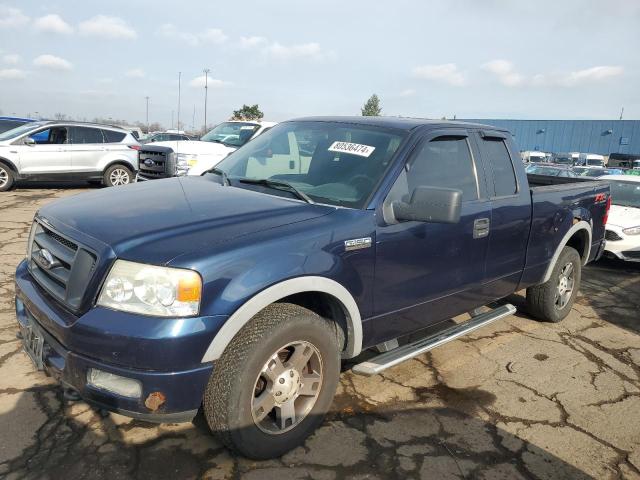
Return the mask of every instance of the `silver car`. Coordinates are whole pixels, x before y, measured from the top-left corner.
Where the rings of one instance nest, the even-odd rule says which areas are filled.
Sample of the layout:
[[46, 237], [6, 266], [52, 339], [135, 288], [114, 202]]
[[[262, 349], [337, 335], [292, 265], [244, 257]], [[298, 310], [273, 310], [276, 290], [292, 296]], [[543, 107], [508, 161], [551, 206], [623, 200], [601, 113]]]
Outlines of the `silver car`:
[[80, 181], [101, 182], [106, 186], [124, 185], [132, 182], [138, 169], [138, 152], [140, 145], [132, 134], [126, 130], [115, 126], [74, 122], [45, 121], [28, 123], [0, 134], [0, 191], [9, 190], [16, 181]]

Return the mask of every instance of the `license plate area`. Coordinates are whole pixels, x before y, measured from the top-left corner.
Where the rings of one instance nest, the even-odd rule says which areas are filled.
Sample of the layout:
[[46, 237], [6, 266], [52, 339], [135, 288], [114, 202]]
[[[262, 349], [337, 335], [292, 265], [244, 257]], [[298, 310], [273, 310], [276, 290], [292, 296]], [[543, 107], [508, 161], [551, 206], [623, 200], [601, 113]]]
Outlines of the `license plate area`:
[[31, 319], [28, 316], [25, 323], [20, 322], [20, 328], [23, 344], [23, 348], [38, 370], [44, 370], [43, 359], [44, 337], [39, 328], [35, 326]]

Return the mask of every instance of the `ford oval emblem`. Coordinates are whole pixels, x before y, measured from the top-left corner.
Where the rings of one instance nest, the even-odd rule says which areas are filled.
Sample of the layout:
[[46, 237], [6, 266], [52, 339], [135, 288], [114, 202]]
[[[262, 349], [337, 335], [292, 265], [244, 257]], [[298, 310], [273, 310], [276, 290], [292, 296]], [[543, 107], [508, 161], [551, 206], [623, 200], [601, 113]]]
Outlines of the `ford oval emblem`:
[[59, 265], [59, 263], [48, 250], [44, 249], [40, 249], [37, 253], [37, 262], [43, 269], [49, 270]]
[[144, 162], [145, 165], [148, 166], [152, 166], [154, 165], [154, 161], [150, 159], [146, 159]]

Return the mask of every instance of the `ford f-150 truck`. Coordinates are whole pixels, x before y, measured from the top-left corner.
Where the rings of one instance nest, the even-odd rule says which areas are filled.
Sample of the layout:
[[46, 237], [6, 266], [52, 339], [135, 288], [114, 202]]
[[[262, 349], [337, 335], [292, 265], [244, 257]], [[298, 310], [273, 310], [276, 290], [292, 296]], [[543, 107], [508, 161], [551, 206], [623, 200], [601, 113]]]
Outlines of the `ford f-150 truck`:
[[67, 391], [101, 408], [153, 422], [190, 421], [201, 408], [212, 431], [229, 447], [251, 458], [272, 458], [300, 444], [322, 421], [331, 404], [339, 377], [342, 359], [352, 359], [354, 372], [370, 376], [516, 311], [502, 298], [526, 288], [529, 313], [539, 320], [558, 322], [569, 313], [580, 285], [582, 266], [602, 255], [610, 195], [607, 183], [571, 178], [527, 177], [510, 134], [494, 127], [463, 123], [374, 117], [318, 117], [283, 122], [232, 154], [204, 176], [173, 178], [88, 193], [55, 201], [38, 210], [29, 236], [27, 255], [16, 271], [16, 312], [25, 349], [37, 366], [59, 379]]
[[153, 180], [177, 176], [194, 175], [199, 176], [216, 165], [228, 155], [252, 139], [272, 128], [277, 123], [262, 121], [228, 121], [218, 125], [198, 140], [189, 140], [155, 142], [151, 144], [145, 144], [139, 153], [139, 163], [140, 167], [137, 177], [137, 181]]

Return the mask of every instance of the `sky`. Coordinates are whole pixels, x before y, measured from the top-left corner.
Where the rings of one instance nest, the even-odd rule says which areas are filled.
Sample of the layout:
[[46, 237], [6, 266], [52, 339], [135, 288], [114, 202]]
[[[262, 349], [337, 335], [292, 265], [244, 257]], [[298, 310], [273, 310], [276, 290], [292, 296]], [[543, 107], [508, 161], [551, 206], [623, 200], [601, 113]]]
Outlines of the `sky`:
[[189, 128], [204, 123], [204, 69], [210, 69], [207, 121], [210, 125], [228, 118], [242, 104], [259, 104], [267, 120], [279, 121], [306, 115], [355, 115], [373, 92], [380, 97], [384, 115], [446, 118], [617, 119], [624, 106], [624, 119], [640, 119], [640, 0], [421, 0], [325, 0], [321, 1], [289, 0], [222, 2], [216, 0], [172, 2], [137, 0], [98, 2], [82, 0], [20, 1], [0, 0], [0, 110], [5, 115], [35, 115], [51, 118], [58, 112], [80, 119], [107, 118], [146, 122], [146, 97], [149, 97], [149, 120], [170, 127], [178, 118], [178, 76], [181, 71], [180, 120]]

